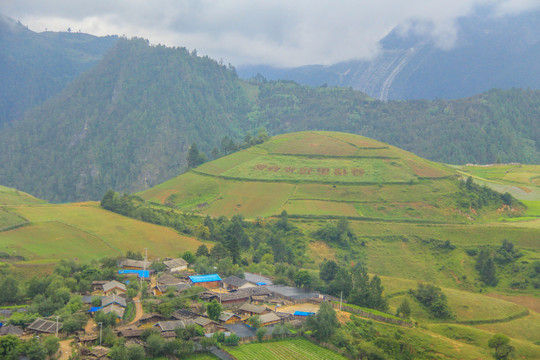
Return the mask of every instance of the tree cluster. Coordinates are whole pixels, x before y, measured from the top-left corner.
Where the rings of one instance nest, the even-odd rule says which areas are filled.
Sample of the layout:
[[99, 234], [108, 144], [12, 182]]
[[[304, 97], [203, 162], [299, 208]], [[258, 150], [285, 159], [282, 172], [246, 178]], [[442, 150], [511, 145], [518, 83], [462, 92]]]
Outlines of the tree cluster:
[[431, 314], [435, 317], [441, 319], [449, 319], [454, 317], [453, 313], [448, 305], [446, 296], [439, 287], [429, 284], [419, 283], [417, 290], [410, 289], [410, 292], [419, 303], [426, 307]]

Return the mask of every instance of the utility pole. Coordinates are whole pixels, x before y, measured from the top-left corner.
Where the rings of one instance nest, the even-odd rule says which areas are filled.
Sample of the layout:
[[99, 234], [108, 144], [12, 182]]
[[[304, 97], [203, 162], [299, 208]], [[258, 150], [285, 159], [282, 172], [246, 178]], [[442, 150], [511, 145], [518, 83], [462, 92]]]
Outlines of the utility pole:
[[58, 322], [59, 316], [56, 316], [56, 337], [58, 337], [58, 327], [59, 329]]
[[343, 293], [341, 290], [340, 297], [340, 311], [342, 311], [342, 297]]
[[99, 323], [100, 327], [100, 337], [99, 344], [101, 347], [102, 341], [102, 322]]

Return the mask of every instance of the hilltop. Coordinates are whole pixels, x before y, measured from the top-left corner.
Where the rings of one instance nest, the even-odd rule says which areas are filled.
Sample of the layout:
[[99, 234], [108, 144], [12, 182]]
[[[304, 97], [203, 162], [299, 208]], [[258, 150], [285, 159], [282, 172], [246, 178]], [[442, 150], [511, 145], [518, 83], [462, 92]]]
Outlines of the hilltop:
[[504, 203], [495, 195], [483, 204], [477, 200], [478, 194], [465, 188], [457, 179], [458, 173], [451, 167], [426, 160], [406, 151], [372, 139], [356, 135], [332, 132], [301, 132], [276, 136], [264, 143], [210, 162], [146, 191], [139, 193], [142, 198], [157, 203], [171, 205], [177, 208], [215, 216], [241, 214], [249, 218], [277, 215], [285, 210], [291, 217], [318, 218], [335, 218], [343, 216], [354, 219], [406, 222], [468, 222], [488, 215]]
[[0, 125], [18, 119], [25, 111], [42, 103], [57, 94], [69, 83], [81, 74], [99, 62], [107, 51], [119, 40], [117, 36], [96, 37], [88, 34], [72, 32], [52, 32], [48, 31], [40, 33], [33, 32], [19, 22], [0, 14], [0, 45], [2, 52], [0, 59], [0, 112]]

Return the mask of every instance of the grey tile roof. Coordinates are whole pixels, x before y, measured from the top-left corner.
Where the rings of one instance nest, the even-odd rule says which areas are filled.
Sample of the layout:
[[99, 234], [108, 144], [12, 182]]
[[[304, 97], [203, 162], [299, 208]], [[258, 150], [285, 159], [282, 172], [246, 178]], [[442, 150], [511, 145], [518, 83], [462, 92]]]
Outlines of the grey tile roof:
[[107, 292], [115, 288], [125, 292], [127, 291], [125, 284], [123, 284], [115, 280], [111, 280], [113, 281], [110, 281], [105, 284], [103, 284], [103, 288], [104, 292]]
[[187, 266], [188, 264], [189, 263], [182, 258], [176, 258], [174, 259], [163, 261], [163, 264], [167, 266], [169, 269], [172, 268]]
[[223, 283], [226, 284], [237, 287], [239, 287], [249, 282], [245, 280], [233, 275], [223, 280]]

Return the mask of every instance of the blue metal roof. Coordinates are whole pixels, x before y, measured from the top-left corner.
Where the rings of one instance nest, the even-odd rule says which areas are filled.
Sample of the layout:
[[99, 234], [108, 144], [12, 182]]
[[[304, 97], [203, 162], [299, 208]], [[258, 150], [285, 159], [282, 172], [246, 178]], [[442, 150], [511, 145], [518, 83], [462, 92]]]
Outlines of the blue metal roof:
[[118, 273], [121, 274], [136, 274], [141, 278], [149, 278], [149, 271], [147, 270], [118, 270]]
[[91, 312], [96, 312], [102, 309], [102, 307], [90, 307], [92, 308], [88, 311]]
[[189, 276], [189, 279], [194, 283], [212, 282], [215, 281], [222, 281], [222, 280], [218, 274], [209, 274], [205, 275], [201, 275]]
[[299, 311], [295, 311], [294, 315], [297, 316], [308, 316], [316, 314], [313, 312], [307, 312]]

